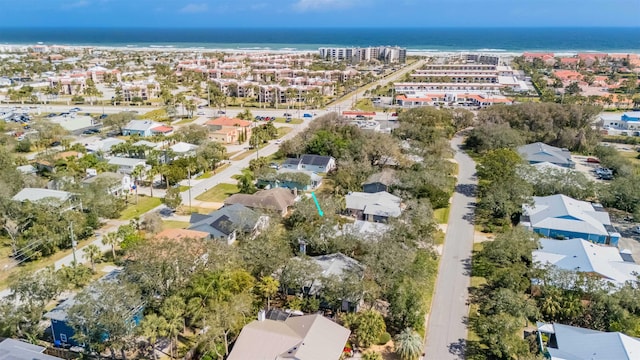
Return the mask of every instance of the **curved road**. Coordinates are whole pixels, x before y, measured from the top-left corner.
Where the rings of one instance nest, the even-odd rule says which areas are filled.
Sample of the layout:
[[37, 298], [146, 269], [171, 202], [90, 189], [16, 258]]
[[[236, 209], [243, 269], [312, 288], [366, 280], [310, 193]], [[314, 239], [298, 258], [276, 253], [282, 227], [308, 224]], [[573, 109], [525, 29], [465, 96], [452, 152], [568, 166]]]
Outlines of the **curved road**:
[[468, 288], [470, 284], [470, 263], [472, 251], [474, 232], [473, 219], [475, 207], [475, 192], [477, 184], [474, 161], [460, 149], [463, 139], [459, 134], [451, 140], [451, 145], [455, 152], [455, 159], [459, 167], [458, 179], [451, 206], [443, 253], [440, 260], [439, 271], [431, 310], [428, 321], [427, 334], [425, 345], [425, 359], [434, 360], [465, 359], [465, 341], [467, 337], [468, 295]]

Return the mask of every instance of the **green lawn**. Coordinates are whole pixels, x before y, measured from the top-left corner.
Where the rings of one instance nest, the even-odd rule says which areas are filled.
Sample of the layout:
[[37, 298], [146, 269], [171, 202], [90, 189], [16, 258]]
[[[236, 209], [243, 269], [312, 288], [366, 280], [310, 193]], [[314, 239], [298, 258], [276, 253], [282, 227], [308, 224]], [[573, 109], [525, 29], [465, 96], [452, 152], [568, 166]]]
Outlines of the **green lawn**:
[[190, 223], [186, 222], [173, 220], [163, 220], [162, 223], [162, 228], [163, 230], [170, 229], [184, 229], [188, 227]]
[[253, 155], [257, 152], [256, 151], [255, 149], [251, 150], [247, 150], [232, 158], [231, 160], [236, 160], [234, 161], [242, 160], [249, 156]]
[[278, 131], [278, 138], [282, 138], [283, 137], [294, 129], [290, 128], [292, 127], [281, 127], [277, 129]]
[[188, 186], [180, 185], [179, 187], [179, 191], [182, 192], [189, 190], [190, 187]]
[[450, 209], [449, 207], [445, 208], [442, 208], [434, 210], [434, 219], [440, 224], [447, 224], [448, 222], [449, 215]]
[[222, 202], [228, 197], [238, 192], [239, 191], [236, 185], [232, 184], [220, 183], [197, 197], [196, 196], [196, 200], [208, 202]]
[[[293, 119], [292, 117], [292, 119], [288, 124], [296, 125], [301, 124], [305, 121], [301, 119]], [[277, 119], [273, 122], [280, 123], [287, 123], [285, 118], [275, 118]]]
[[196, 119], [194, 118], [185, 118], [175, 123], [175, 125], [182, 125], [191, 123]]
[[121, 212], [120, 220], [129, 220], [135, 218], [136, 216], [140, 216], [154, 208], [161, 205], [162, 201], [160, 198], [143, 196], [138, 196], [138, 204], [135, 204], [135, 197], [130, 198], [129, 201], [130, 205]]

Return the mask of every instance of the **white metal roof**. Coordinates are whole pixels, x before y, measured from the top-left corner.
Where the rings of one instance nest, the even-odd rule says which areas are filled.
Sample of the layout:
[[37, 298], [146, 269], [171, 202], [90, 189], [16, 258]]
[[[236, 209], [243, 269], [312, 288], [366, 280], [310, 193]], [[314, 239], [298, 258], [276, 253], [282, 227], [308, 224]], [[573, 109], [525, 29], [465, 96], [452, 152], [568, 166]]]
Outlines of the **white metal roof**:
[[[556, 324], [552, 324], [557, 344], [557, 348], [546, 347], [552, 360], [635, 360], [640, 359], [640, 339], [634, 338], [618, 332], [603, 332], [555, 323]], [[541, 332], [547, 332], [542, 330], [542, 326], [538, 327]]]
[[608, 213], [603, 211], [597, 211], [591, 203], [586, 202], [574, 199], [561, 194], [543, 197], [533, 197], [534, 204], [531, 206], [525, 205], [523, 208], [524, 213], [530, 217], [531, 226], [537, 228], [552, 229], [582, 233], [605, 235], [609, 234], [604, 225], [611, 225]]
[[561, 269], [575, 271], [592, 273], [600, 275], [605, 280], [615, 285], [622, 285], [627, 281], [634, 281], [640, 273], [640, 265], [630, 262], [625, 262], [621, 256], [619, 250], [614, 247], [603, 246], [592, 243], [582, 239], [559, 240], [549, 239], [540, 239], [541, 248], [533, 252], [533, 261], [543, 264], [551, 264]]
[[368, 214], [390, 216], [399, 216], [401, 212], [400, 204], [402, 199], [385, 191], [383, 191], [374, 193], [353, 192], [345, 196], [346, 208], [349, 209], [361, 210]]
[[70, 192], [40, 188], [24, 188], [14, 196], [12, 200], [19, 201], [27, 201], [35, 202], [43, 200], [49, 198], [53, 198], [63, 202], [69, 199], [72, 195]]

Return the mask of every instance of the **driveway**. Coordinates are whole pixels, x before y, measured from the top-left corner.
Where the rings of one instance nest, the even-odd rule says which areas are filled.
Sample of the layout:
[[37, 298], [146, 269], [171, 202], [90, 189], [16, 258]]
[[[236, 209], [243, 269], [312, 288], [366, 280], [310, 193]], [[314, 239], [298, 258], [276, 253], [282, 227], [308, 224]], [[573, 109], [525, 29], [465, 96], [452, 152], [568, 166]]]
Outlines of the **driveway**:
[[427, 334], [425, 345], [425, 359], [434, 360], [464, 359], [465, 341], [467, 336], [468, 296], [468, 288], [470, 284], [470, 265], [474, 235], [474, 228], [473, 221], [475, 206], [475, 193], [477, 185], [477, 180], [475, 174], [475, 162], [460, 149], [463, 139], [459, 134], [451, 142], [451, 146], [456, 152], [454, 157], [459, 166], [458, 179], [455, 192], [453, 196], [443, 251], [440, 261], [439, 270], [431, 311], [428, 317]]

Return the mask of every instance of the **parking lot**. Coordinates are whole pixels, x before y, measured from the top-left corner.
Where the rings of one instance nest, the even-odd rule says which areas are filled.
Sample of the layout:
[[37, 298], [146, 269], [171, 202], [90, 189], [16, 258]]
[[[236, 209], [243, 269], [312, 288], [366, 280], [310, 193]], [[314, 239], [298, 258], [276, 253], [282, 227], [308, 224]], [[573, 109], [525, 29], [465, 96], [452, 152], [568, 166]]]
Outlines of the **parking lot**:
[[580, 172], [584, 174], [591, 180], [598, 182], [605, 182], [601, 179], [596, 174], [595, 170], [601, 166], [597, 163], [589, 162], [586, 160], [593, 157], [578, 155], [572, 155], [572, 159], [575, 163], [575, 170]]

